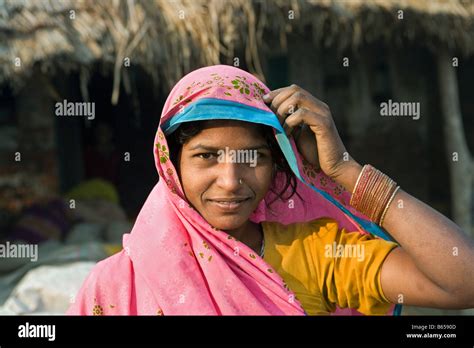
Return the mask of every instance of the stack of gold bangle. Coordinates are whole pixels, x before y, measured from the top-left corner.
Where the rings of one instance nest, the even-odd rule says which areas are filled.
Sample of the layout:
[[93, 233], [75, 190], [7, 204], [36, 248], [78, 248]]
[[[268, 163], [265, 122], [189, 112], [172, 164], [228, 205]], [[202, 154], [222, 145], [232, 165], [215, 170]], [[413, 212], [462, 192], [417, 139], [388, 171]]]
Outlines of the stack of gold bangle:
[[381, 226], [385, 217], [387, 210], [399, 188], [400, 188], [395, 181], [370, 165], [364, 165], [364, 166], [356, 182], [350, 201], [350, 205], [368, 217], [372, 221]]

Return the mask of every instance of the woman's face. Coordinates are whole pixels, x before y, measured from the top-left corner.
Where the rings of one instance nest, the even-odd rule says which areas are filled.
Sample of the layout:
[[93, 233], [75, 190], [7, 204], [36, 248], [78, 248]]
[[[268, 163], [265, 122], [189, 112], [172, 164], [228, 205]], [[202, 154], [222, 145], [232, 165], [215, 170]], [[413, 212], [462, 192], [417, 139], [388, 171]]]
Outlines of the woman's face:
[[183, 145], [178, 157], [178, 164], [177, 169], [186, 197], [191, 204], [212, 226], [222, 230], [234, 230], [244, 225], [268, 191], [272, 180], [272, 155], [264, 137], [259, 132], [255, 124], [245, 122], [228, 120], [217, 120], [210, 122], [206, 122], [203, 130]]

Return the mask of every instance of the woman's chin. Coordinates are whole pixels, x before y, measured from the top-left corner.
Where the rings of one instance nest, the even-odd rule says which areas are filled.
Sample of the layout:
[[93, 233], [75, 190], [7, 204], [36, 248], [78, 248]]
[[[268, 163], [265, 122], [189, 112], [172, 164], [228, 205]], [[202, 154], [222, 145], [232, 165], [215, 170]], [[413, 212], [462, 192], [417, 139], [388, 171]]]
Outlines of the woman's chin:
[[248, 220], [248, 216], [242, 217], [231, 216], [227, 217], [224, 217], [210, 221], [211, 226], [212, 226], [220, 230], [227, 231], [235, 230], [243, 226]]

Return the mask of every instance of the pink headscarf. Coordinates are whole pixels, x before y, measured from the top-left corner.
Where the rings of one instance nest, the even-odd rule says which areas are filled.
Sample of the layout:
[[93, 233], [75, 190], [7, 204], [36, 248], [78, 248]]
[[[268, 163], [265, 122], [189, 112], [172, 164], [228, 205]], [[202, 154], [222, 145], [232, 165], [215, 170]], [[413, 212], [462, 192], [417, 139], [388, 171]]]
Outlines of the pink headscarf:
[[[201, 315], [302, 315], [306, 312], [279, 274], [250, 248], [223, 231], [213, 228], [187, 201], [169, 154], [168, 146], [162, 125], [203, 98], [226, 100], [259, 110], [272, 113], [261, 97], [270, 91], [263, 83], [251, 74], [232, 66], [218, 65], [196, 70], [183, 77], [172, 90], [165, 103], [154, 143], [154, 157], [160, 179], [149, 195], [137, 218], [131, 233], [125, 235], [123, 240], [124, 250], [98, 264], [89, 276], [68, 313], [75, 314], [152, 314], [178, 315], [182, 314]], [[303, 203], [296, 194], [292, 197], [294, 208], [288, 210], [288, 201], [275, 201], [268, 210], [265, 203], [274, 199], [273, 193], [269, 192], [250, 218], [254, 222], [275, 221], [285, 224], [308, 221], [323, 217], [330, 217], [338, 221], [340, 228], [366, 233], [354, 220], [331, 202], [305, 184], [299, 183], [297, 191], [303, 198]], [[296, 155], [298, 166], [306, 182], [329, 194], [354, 215], [362, 216], [348, 205], [350, 194], [320, 171], [303, 162], [292, 138], [291, 145]], [[355, 314], [353, 310], [339, 310], [338, 314]], [[282, 181], [278, 175], [275, 180]]]

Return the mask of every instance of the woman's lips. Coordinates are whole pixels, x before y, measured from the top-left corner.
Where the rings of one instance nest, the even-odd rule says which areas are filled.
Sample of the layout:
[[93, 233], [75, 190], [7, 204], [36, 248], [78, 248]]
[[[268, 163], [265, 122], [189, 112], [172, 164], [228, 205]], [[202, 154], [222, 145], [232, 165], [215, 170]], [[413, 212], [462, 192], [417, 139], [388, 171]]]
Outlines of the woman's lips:
[[223, 201], [209, 200], [210, 203], [215, 206], [225, 211], [234, 211], [239, 209], [247, 203], [250, 199], [251, 198], [247, 198], [243, 200], [233, 201]]

